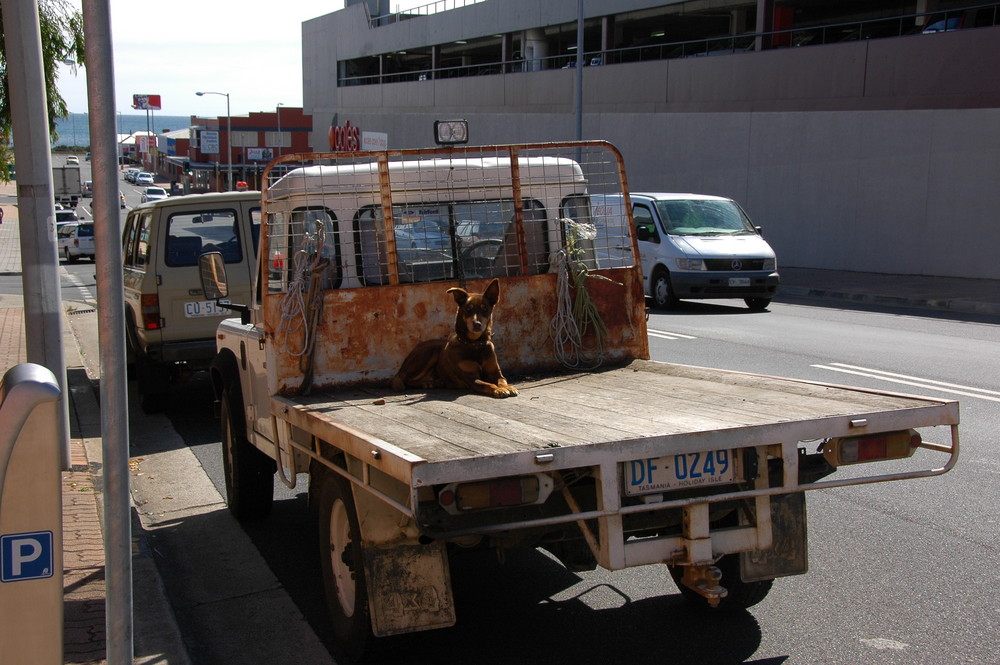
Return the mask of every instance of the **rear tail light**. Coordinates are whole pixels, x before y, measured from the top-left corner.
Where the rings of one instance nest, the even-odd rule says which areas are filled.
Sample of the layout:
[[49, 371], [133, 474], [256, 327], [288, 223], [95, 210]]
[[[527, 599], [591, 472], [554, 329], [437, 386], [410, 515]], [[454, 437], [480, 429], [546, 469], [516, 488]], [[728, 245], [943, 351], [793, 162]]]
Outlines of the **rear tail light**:
[[158, 298], [158, 294], [145, 294], [141, 296], [141, 305], [142, 325], [145, 330], [156, 330], [162, 328]]
[[855, 437], [834, 438], [826, 442], [822, 449], [825, 459], [833, 466], [906, 458], [910, 457], [922, 442], [920, 434], [913, 429], [909, 430], [874, 434]]
[[465, 483], [454, 483], [444, 486], [438, 493], [439, 504], [449, 513], [458, 514], [466, 511], [518, 506], [544, 503], [553, 490], [553, 479], [545, 473]]

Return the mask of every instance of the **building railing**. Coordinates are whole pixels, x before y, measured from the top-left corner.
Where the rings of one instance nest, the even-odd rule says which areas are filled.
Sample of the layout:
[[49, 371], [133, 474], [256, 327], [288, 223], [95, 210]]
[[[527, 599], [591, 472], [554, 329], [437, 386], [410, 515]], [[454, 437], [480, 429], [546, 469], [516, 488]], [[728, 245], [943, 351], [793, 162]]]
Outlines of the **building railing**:
[[[591, 66], [719, 55], [836, 43], [952, 31], [970, 28], [1000, 25], [1000, 2], [943, 11], [918, 13], [880, 19], [871, 19], [739, 35], [631, 46], [613, 49], [585, 52], [583, 60], [585, 66]], [[357, 76], [342, 76], [337, 80], [340, 87], [489, 75], [559, 69], [573, 69], [577, 64], [576, 52], [538, 58], [502, 60], [458, 66], [418, 69]], [[447, 10], [486, 0], [440, 0], [424, 7], [447, 5]]]
[[403, 11], [392, 12], [375, 17], [369, 16], [369, 26], [374, 28], [421, 16], [426, 16], [483, 2], [487, 0], [437, 0], [433, 2]]

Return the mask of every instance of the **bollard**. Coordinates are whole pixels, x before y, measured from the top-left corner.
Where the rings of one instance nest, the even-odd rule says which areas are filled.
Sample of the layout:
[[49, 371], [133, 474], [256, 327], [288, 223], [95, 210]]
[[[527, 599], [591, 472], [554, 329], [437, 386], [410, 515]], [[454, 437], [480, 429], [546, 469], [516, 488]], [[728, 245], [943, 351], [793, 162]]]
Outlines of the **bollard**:
[[62, 664], [63, 660], [63, 567], [62, 544], [62, 447], [59, 434], [60, 408], [60, 389], [52, 371], [35, 364], [26, 363], [10, 368], [0, 383], [0, 656], [4, 663]]

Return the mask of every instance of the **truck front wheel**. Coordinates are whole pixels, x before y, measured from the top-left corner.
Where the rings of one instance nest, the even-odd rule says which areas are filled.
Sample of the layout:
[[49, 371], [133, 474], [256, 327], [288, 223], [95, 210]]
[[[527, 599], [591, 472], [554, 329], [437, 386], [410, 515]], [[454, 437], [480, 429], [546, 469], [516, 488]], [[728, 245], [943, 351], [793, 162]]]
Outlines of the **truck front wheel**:
[[689, 601], [704, 609], [721, 611], [746, 609], [762, 601], [771, 589], [773, 580], [768, 580], [745, 582], [741, 579], [739, 554], [731, 554], [722, 557], [715, 565], [721, 570], [722, 576], [720, 583], [728, 592], [715, 608], [711, 607], [706, 598], [681, 583], [684, 571], [684, 566], [668, 566], [671, 575], [682, 595]]
[[325, 591], [332, 625], [339, 644], [349, 657], [360, 660], [373, 641], [364, 567], [363, 546], [360, 539], [360, 531], [351, 489], [348, 482], [331, 473], [322, 475], [322, 485], [319, 492], [319, 544]]
[[269, 513], [272, 506], [275, 467], [273, 461], [245, 439], [245, 422], [236, 418], [242, 418], [242, 404], [233, 401], [238, 399], [227, 386], [223, 391], [220, 408], [220, 415], [222, 431], [223, 462], [227, 503], [230, 511], [237, 519], [244, 520], [262, 519]]

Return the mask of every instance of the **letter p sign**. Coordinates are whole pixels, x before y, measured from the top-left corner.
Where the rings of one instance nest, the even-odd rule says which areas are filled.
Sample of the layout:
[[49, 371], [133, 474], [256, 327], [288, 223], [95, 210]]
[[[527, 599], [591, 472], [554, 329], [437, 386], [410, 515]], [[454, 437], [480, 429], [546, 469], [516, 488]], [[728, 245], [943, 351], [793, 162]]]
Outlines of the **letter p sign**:
[[49, 531], [38, 532], [6, 535], [0, 537], [0, 582], [12, 582], [53, 577], [53, 534]]

